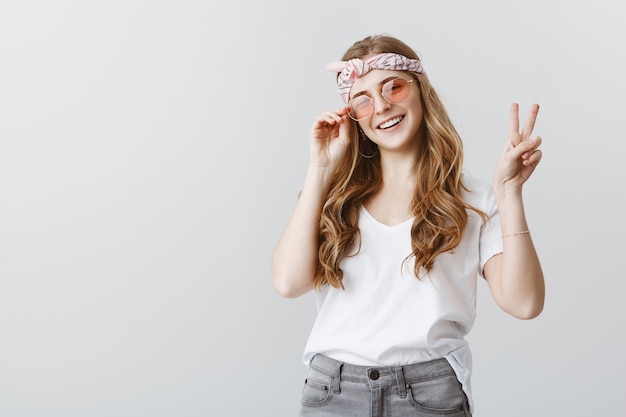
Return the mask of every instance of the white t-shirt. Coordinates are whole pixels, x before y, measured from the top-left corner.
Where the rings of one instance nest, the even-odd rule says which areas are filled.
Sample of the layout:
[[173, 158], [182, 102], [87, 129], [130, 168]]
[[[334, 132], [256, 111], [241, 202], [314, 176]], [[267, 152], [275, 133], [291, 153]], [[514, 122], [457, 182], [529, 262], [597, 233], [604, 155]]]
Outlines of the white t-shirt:
[[486, 261], [502, 251], [501, 228], [496, 202], [490, 186], [465, 175], [464, 182], [471, 191], [465, 194], [465, 201], [486, 213], [490, 220], [484, 225], [480, 216], [472, 210], [468, 210], [468, 222], [461, 242], [454, 250], [438, 256], [430, 273], [419, 281], [414, 275], [414, 257], [403, 263], [404, 259], [411, 253], [410, 231], [413, 218], [395, 226], [388, 226], [376, 220], [363, 206], [360, 211], [359, 226], [361, 234], [361, 250], [356, 256], [346, 257], [342, 262], [344, 290], [326, 286], [317, 295], [318, 314], [305, 348], [304, 361], [307, 366], [314, 354], [320, 353], [337, 360], [356, 365], [375, 366], [389, 366], [409, 364], [445, 357], [454, 369], [473, 408], [471, 392], [471, 353], [465, 337], [473, 326], [476, 310], [476, 284]]

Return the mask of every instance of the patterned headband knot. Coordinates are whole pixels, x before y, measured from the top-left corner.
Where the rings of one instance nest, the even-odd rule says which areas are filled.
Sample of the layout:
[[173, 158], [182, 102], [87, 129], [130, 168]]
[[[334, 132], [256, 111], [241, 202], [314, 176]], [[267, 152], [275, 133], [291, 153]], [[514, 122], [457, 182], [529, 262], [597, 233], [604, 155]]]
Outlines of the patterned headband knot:
[[409, 71], [426, 75], [421, 64], [420, 60], [408, 58], [402, 55], [394, 53], [384, 53], [369, 58], [364, 61], [358, 58], [356, 58], [346, 61], [331, 62], [326, 67], [329, 71], [338, 72], [340, 73], [337, 79], [339, 93], [346, 104], [349, 100], [349, 94], [355, 79], [364, 75], [373, 70], [396, 70]]

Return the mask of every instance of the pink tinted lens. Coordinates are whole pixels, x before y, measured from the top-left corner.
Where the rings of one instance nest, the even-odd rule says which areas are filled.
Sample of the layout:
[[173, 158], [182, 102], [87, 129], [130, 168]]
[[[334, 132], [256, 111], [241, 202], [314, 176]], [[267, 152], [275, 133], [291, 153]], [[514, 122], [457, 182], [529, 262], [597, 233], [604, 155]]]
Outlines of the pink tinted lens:
[[397, 103], [402, 101], [406, 99], [408, 95], [409, 91], [409, 85], [407, 81], [401, 78], [397, 78], [389, 81], [383, 85], [382, 93], [383, 97], [391, 103]]
[[350, 101], [349, 104], [351, 108], [350, 113], [350, 117], [355, 120], [359, 120], [367, 117], [371, 114], [372, 110], [372, 102], [370, 98], [366, 96], [359, 96]]

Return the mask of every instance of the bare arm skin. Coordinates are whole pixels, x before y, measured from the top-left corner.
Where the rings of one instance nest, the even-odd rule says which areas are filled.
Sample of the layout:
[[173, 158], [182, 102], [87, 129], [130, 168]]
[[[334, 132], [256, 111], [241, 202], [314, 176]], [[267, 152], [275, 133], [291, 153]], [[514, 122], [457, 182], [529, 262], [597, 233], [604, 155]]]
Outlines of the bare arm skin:
[[310, 161], [303, 188], [293, 213], [273, 253], [272, 264], [273, 286], [279, 295], [290, 298], [301, 296], [314, 288], [314, 276], [318, 261], [318, 244], [319, 224], [321, 213], [332, 177], [338, 162], [348, 147], [347, 108], [343, 108], [323, 113], [316, 118], [310, 131]]
[[541, 160], [542, 154], [538, 148], [541, 143], [541, 138], [531, 136], [539, 109], [537, 104], [533, 105], [522, 131], [519, 131], [519, 106], [515, 103], [511, 106], [509, 139], [495, 170], [494, 179], [494, 191], [500, 214], [503, 239], [503, 253], [494, 256], [485, 264], [484, 273], [494, 300], [503, 310], [520, 319], [531, 319], [537, 317], [543, 310], [545, 295], [544, 277], [539, 259], [532, 241], [530, 233], [517, 233], [529, 230], [525, 215], [522, 194], [523, 185], [530, 177]]

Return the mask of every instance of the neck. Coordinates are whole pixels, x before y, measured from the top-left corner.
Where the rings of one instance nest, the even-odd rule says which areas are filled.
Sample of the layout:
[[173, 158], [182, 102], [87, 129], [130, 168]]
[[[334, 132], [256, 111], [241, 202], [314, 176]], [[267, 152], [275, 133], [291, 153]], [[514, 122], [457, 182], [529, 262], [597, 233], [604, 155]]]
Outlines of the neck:
[[381, 168], [383, 183], [388, 185], [392, 184], [413, 186], [416, 182], [417, 174], [417, 155], [414, 153], [409, 154], [405, 153], [392, 153], [381, 151]]

